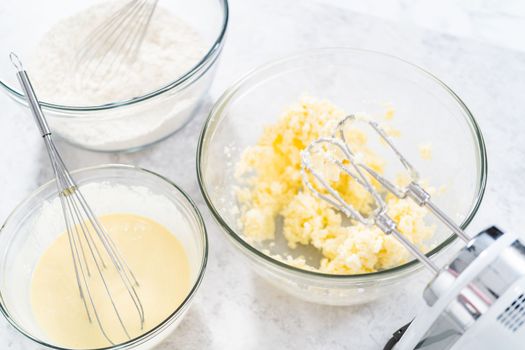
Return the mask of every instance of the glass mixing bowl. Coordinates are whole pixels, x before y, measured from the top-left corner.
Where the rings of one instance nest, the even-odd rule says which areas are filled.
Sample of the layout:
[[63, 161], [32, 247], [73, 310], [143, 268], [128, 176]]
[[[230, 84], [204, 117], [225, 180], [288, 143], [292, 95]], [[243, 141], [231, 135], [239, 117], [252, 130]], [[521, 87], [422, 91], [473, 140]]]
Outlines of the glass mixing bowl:
[[[328, 99], [348, 113], [365, 112], [370, 115], [384, 115], [387, 106], [391, 106], [397, 111], [392, 123], [403, 135], [396, 139], [396, 144], [431, 185], [446, 186], [446, 192], [434, 198], [436, 204], [465, 228], [473, 218], [481, 201], [485, 186], [487, 162], [483, 138], [472, 114], [454, 92], [435, 77], [418, 67], [396, 57], [369, 51], [344, 48], [314, 50], [265, 65], [253, 71], [229, 88], [215, 104], [203, 129], [198, 147], [197, 166], [199, 184], [207, 204], [229, 240], [255, 271], [279, 288], [302, 299], [323, 304], [346, 305], [363, 303], [391, 293], [394, 287], [407, 283], [407, 278], [423, 267], [417, 260], [379, 272], [354, 275], [334, 275], [304, 270], [290, 266], [267, 255], [262, 250], [267, 249], [273, 254], [298, 255], [283, 242], [256, 246], [247, 242], [237, 224], [238, 212], [231, 209], [236, 206], [234, 169], [244, 149], [257, 143], [264, 127], [276, 121], [284, 109], [304, 95]], [[433, 256], [444, 251], [456, 238], [429, 215], [429, 220], [436, 222], [437, 229], [430, 244], [436, 247], [427, 254]], [[421, 159], [418, 149], [419, 144], [432, 144], [433, 157], [431, 161]]]
[[[127, 100], [109, 101], [101, 105], [69, 106], [42, 100], [41, 104], [53, 131], [67, 141], [82, 148], [99, 151], [112, 151], [135, 150], [163, 139], [182, 127], [194, 114], [212, 82], [217, 62], [223, 46], [228, 20], [228, 0], [159, 0], [158, 6], [166, 8], [191, 27], [202, 37], [207, 51], [203, 55], [188, 71], [179, 76], [163, 77], [156, 89], [141, 96], [130, 96]], [[32, 55], [44, 34], [57, 22], [102, 1], [98, 0], [74, 1], [49, 0], [45, 1], [35, 0], [9, 0], [0, 2], [0, 88], [10, 97], [26, 107], [13, 67], [9, 59], [10, 51], [16, 52], [28, 68]], [[116, 133], [115, 130], [125, 130], [126, 134]], [[28, 73], [31, 78], [30, 66]]]
[[[163, 214], [156, 209], [144, 207], [140, 196], [129, 197], [125, 202], [116, 200], [103, 204], [111, 208], [92, 207], [96, 215], [122, 212], [140, 215], [154, 219], [172, 232], [182, 244], [189, 259], [190, 273], [190, 290], [180, 306], [173, 310], [167, 319], [148, 332], [125, 343], [105, 348], [110, 349], [144, 350], [153, 348], [176, 328], [186, 313], [201, 283], [207, 262], [208, 250], [207, 234], [203, 220], [197, 208], [188, 196], [174, 184], [162, 176], [141, 168], [123, 165], [103, 165], [74, 171], [73, 175], [79, 186], [91, 183], [103, 183], [123, 185], [133, 191], [133, 187], [145, 188], [154, 195], [159, 195], [168, 200], [171, 205], [163, 207]], [[32, 230], [42, 209], [50, 210], [49, 202], [57, 197], [55, 180], [42, 186], [20, 204], [7, 219], [0, 231], [0, 310], [11, 324], [23, 334], [37, 343], [51, 349], [64, 349], [49, 340], [37, 323], [31, 309], [30, 297], [31, 277], [36, 264], [44, 251], [58, 235], [65, 231], [65, 224], [55, 230]], [[61, 219], [62, 213], [58, 207], [56, 215]]]

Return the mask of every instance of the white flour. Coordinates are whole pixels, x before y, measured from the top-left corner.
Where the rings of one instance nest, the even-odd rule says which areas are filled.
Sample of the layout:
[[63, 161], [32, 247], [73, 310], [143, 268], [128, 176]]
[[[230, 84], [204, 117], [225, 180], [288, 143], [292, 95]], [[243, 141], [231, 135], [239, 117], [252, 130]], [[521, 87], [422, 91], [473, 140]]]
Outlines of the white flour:
[[[83, 48], [84, 40], [100, 22], [105, 20], [122, 5], [122, 1], [108, 1], [96, 5], [56, 23], [43, 38], [34, 53], [30, 68], [30, 72], [36, 92], [42, 101], [71, 106], [93, 106], [140, 96], [153, 91], [176, 79], [196, 65], [204, 55], [206, 50], [202, 38], [187, 24], [162, 7], [157, 7], [146, 33], [136, 60], [123, 60], [119, 66], [118, 73], [107, 80], [107, 67], [112, 64], [114, 52], [109, 51], [109, 57], [103, 60], [99, 69], [80, 75], [83, 67], [77, 67], [77, 53]], [[131, 25], [127, 25], [126, 30], [132, 30]], [[102, 49], [97, 59], [101, 58], [103, 53]]]
[[[70, 106], [94, 106], [128, 99], [150, 93], [175, 80], [190, 70], [203, 58], [207, 50], [204, 40], [193, 28], [164, 8], [157, 6], [139, 52], [135, 60], [124, 60], [118, 66], [118, 71], [108, 79], [106, 71], [112, 61], [112, 57], [103, 60], [99, 69], [85, 73], [81, 70], [86, 64], [79, 67], [77, 54], [84, 43], [82, 39], [89, 35], [98, 24], [123, 5], [123, 1], [108, 1], [93, 6], [55, 24], [43, 38], [34, 53], [28, 69], [37, 94], [41, 101]], [[95, 150], [124, 150], [153, 142], [169, 134], [182, 126], [207, 87], [205, 83], [199, 82], [182, 91], [166, 93], [162, 96], [127, 107], [78, 115], [73, 118], [50, 115], [51, 129], [72, 142]]]

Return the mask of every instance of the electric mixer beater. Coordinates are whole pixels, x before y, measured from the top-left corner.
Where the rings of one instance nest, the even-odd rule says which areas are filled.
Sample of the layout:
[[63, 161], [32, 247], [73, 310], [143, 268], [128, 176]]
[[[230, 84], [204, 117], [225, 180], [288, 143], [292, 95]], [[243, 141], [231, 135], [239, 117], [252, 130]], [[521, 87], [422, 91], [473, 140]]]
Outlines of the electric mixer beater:
[[[383, 129], [376, 122], [349, 115], [340, 122], [331, 137], [322, 137], [312, 142], [302, 153], [302, 172], [304, 185], [317, 196], [339, 210], [349, 218], [368, 226], [375, 225], [388, 235], [392, 235], [434, 275], [423, 294], [427, 306], [413, 321], [396, 332], [384, 349], [408, 350], [417, 349], [433, 350], [460, 349], [492, 350], [498, 347], [502, 349], [522, 349], [525, 341], [525, 283], [525, 247], [514, 233], [505, 233], [494, 227], [488, 229], [471, 238], [431, 201], [431, 196], [418, 182], [419, 176], [416, 170], [396, 147]], [[386, 191], [399, 198], [409, 198], [420, 206], [424, 206], [467, 244], [448, 265], [439, 268], [398, 230], [395, 222], [387, 213], [388, 207], [382, 196]], [[345, 136], [345, 127], [351, 123], [362, 123], [371, 129], [399, 160], [408, 175], [409, 183], [405, 186], [398, 186], [365, 164], [359, 155], [353, 152]], [[364, 216], [343, 198], [331, 184], [325, 170], [335, 168], [342, 174], [348, 175], [363, 187], [371, 196], [375, 205], [371, 214]]]

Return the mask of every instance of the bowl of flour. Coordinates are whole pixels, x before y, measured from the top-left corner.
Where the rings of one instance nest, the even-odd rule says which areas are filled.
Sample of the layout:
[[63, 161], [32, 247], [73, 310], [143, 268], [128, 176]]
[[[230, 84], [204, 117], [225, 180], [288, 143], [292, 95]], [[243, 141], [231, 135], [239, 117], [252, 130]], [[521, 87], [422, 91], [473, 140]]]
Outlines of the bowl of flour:
[[[185, 125], [192, 117], [204, 98], [213, 79], [216, 65], [221, 52], [228, 20], [228, 0], [211, 0], [177, 1], [159, 0], [138, 51], [133, 57], [119, 60], [116, 69], [112, 57], [100, 61], [100, 67], [86, 74], [84, 67], [87, 63], [79, 60], [79, 52], [86, 48], [87, 39], [98, 26], [102, 25], [117, 11], [131, 0], [89, 1], [74, 2], [29, 0], [21, 2], [8, 2], [0, 6], [0, 31], [11, 34], [16, 27], [16, 35], [2, 37], [2, 54], [0, 58], [0, 85], [7, 94], [21, 104], [26, 105], [11, 67], [7, 62], [8, 51], [15, 51], [22, 57], [53, 132], [71, 144], [94, 151], [127, 151], [139, 149], [167, 137]], [[133, 30], [134, 23], [127, 22], [122, 29], [125, 33]], [[109, 55], [121, 55], [117, 48], [109, 49]], [[29, 7], [33, 11], [23, 11]]]

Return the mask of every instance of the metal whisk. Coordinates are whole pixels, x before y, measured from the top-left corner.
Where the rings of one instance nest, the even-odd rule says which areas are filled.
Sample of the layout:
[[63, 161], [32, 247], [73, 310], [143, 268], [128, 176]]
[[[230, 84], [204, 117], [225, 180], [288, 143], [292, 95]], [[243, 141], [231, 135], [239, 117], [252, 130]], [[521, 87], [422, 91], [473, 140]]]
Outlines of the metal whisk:
[[[430, 270], [437, 274], [439, 270], [437, 266], [399, 231], [395, 222], [387, 213], [388, 208], [380, 193], [372, 184], [367, 174], [377, 181], [383, 188], [399, 198], [410, 198], [420, 206], [424, 206], [460, 238], [466, 242], [470, 241], [469, 237], [443, 212], [432, 202], [430, 194], [418, 184], [419, 175], [416, 170], [395, 146], [383, 129], [375, 121], [360, 119], [353, 115], [349, 115], [339, 122], [331, 137], [322, 137], [312, 142], [302, 153], [302, 168], [303, 182], [308, 189], [317, 196], [345, 214], [346, 216], [367, 226], [374, 225], [381, 229], [387, 235], [391, 234], [412, 254]], [[372, 129], [385, 143], [393, 152], [407, 172], [411, 182], [405, 187], [398, 186], [365, 164], [352, 150], [345, 137], [344, 129], [347, 123], [363, 123]], [[316, 155], [321, 161], [321, 165], [334, 165], [343, 173], [348, 175], [363, 187], [371, 195], [375, 205], [371, 214], [365, 216], [344, 199], [323, 174], [323, 168], [314, 162]]]
[[81, 76], [91, 76], [100, 71], [100, 74], [109, 75], [116, 73], [119, 67], [124, 61], [135, 59], [139, 51], [157, 5], [158, 0], [130, 0], [113, 13], [93, 30], [81, 43], [81, 49], [76, 53], [77, 69], [81, 74]]
[[[133, 273], [121, 255], [112, 239], [96, 217], [66, 167], [53, 141], [52, 134], [46, 120], [27, 74], [16, 54], [11, 53], [10, 58], [17, 71], [17, 77], [24, 92], [28, 103], [42, 136], [54, 171], [65, 222], [75, 273], [81, 299], [84, 305], [89, 322], [96, 321], [101, 332], [110, 343], [114, 344], [103, 323], [97, 304], [93, 294], [93, 287], [95, 283], [102, 286], [116, 317], [125, 335], [131, 338], [120, 310], [113, 295], [115, 288], [125, 288], [129, 301], [127, 306], [135, 308], [142, 328], [144, 324], [144, 310], [136, 289], [138, 283]], [[117, 274], [118, 286], [112, 286], [108, 279], [109, 274]]]

